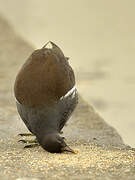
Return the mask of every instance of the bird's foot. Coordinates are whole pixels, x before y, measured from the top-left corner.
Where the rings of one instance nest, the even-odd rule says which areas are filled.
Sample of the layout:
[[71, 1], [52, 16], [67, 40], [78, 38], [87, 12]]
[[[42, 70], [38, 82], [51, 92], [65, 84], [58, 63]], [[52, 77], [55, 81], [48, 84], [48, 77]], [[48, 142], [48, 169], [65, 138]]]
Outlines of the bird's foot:
[[18, 134], [18, 136], [36, 136], [34, 134], [30, 133], [22, 133]]
[[30, 148], [34, 147], [39, 146], [39, 144], [37, 140], [38, 139], [30, 140], [26, 140], [22, 139], [17, 142], [20, 142], [26, 144], [24, 147], [25, 148]]

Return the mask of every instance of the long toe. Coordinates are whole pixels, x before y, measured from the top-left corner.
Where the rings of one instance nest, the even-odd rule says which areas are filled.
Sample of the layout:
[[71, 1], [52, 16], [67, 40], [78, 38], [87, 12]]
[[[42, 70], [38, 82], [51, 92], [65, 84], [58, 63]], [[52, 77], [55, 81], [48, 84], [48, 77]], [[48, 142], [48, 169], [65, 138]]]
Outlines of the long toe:
[[30, 133], [22, 133], [18, 134], [18, 136], [36, 136], [34, 134]]
[[24, 140], [22, 139], [17, 142], [26, 143], [38, 143], [37, 139], [31, 140]]
[[25, 148], [31, 148], [39, 146], [39, 144], [37, 143], [33, 143], [35, 144], [30, 144], [23, 147]]

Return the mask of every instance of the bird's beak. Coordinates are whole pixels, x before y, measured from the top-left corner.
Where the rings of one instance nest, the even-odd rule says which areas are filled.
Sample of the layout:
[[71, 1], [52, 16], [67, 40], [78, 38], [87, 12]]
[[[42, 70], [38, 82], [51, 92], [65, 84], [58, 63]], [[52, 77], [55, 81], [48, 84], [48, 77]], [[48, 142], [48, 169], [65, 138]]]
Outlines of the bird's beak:
[[70, 152], [75, 154], [77, 153], [68, 146], [63, 147], [61, 149], [63, 153], [65, 151]]

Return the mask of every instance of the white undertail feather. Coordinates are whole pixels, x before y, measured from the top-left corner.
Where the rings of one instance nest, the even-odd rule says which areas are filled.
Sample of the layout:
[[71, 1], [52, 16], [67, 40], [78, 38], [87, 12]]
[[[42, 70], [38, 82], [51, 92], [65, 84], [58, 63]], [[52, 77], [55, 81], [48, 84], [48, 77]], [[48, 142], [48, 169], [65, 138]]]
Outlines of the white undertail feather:
[[15, 96], [15, 101], [19, 104], [21, 104], [16, 98]]
[[68, 91], [65, 95], [60, 98], [60, 100], [69, 96], [72, 94], [72, 98], [75, 96], [76, 92], [76, 87], [74, 86], [73, 88]]

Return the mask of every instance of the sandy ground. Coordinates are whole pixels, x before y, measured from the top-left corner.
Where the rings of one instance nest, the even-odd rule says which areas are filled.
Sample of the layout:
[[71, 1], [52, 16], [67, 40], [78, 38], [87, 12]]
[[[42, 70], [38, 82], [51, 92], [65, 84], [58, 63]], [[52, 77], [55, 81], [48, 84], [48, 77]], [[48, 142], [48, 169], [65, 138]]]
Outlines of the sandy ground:
[[32, 46], [31, 46], [18, 36], [6, 22], [6, 21], [0, 18], [0, 42], [1, 46], [0, 51], [0, 103], [0, 180], [42, 180], [46, 179], [53, 180], [53, 179], [64, 180], [70, 179], [77, 180], [86, 180], [90, 179], [103, 180], [131, 180], [135, 179], [135, 150], [124, 144], [122, 139], [115, 129], [109, 126], [94, 110], [91, 105], [90, 107], [80, 96], [78, 106], [68, 124], [64, 129], [64, 136], [66, 137], [66, 141], [71, 147], [77, 151], [77, 154], [64, 153], [62, 154], [52, 154], [47, 152], [40, 147], [29, 149], [23, 149], [24, 145], [17, 142], [20, 138], [17, 134], [28, 130], [27, 129], [19, 118], [16, 110], [14, 97], [13, 96], [13, 85], [16, 74], [20, 66], [33, 50]]
[[135, 114], [135, 98], [134, 94], [135, 90], [135, 74], [134, 70], [135, 62], [134, 60], [135, 56], [135, 27], [134, 23], [135, 15], [134, 9], [135, 1], [116, 0], [112, 1], [104, 0], [100, 1], [84, 0], [75, 0], [61, 1], [48, 0], [44, 1], [40, 0], [25, 0], [21, 1], [15, 0], [0, 0], [0, 11], [10, 22], [13, 25], [14, 29], [37, 48], [41, 47], [49, 40], [56, 42], [63, 50], [67, 56], [71, 57], [70, 61], [75, 69], [78, 89], [82, 96], [88, 103], [93, 105], [106, 121], [117, 129], [122, 136], [125, 142], [135, 148], [135, 143], [134, 139], [135, 135], [134, 126], [135, 128], [135, 122], [134, 118]]

